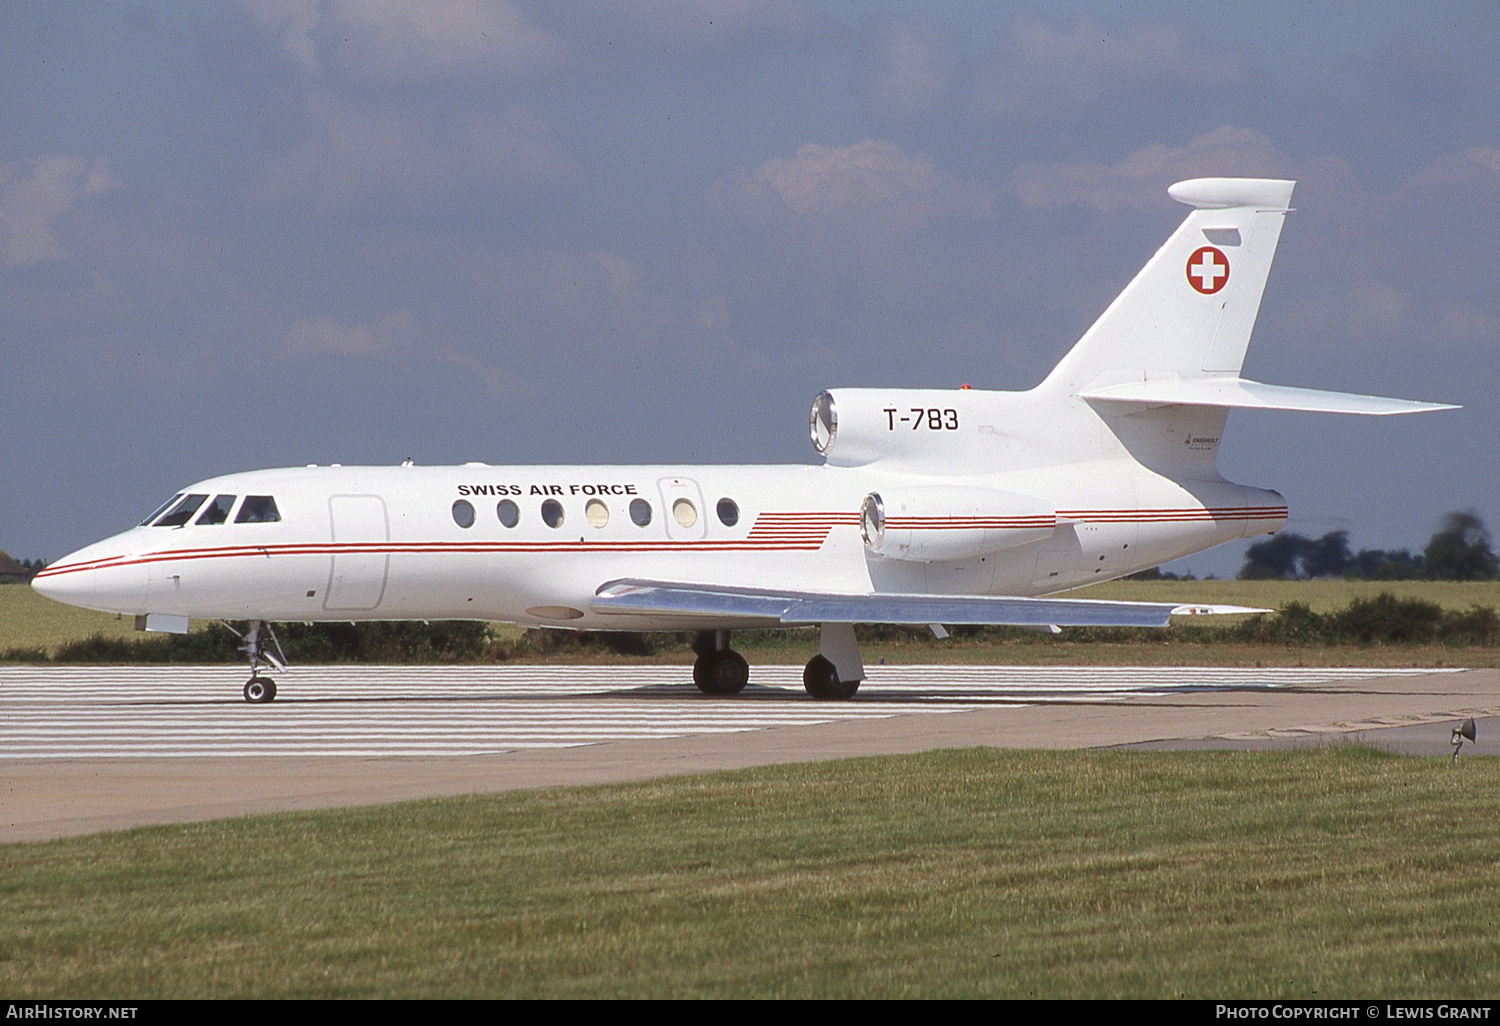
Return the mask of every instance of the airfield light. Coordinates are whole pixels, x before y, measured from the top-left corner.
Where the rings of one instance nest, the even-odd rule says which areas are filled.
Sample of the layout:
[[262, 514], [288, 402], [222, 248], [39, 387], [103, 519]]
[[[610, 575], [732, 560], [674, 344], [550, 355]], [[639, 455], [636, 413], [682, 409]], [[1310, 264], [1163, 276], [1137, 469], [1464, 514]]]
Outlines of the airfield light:
[[1451, 736], [1451, 743], [1453, 747], [1452, 762], [1456, 764], [1457, 756], [1465, 739], [1473, 743], [1476, 739], [1476, 724], [1474, 718], [1468, 718], [1460, 725], [1453, 728]]

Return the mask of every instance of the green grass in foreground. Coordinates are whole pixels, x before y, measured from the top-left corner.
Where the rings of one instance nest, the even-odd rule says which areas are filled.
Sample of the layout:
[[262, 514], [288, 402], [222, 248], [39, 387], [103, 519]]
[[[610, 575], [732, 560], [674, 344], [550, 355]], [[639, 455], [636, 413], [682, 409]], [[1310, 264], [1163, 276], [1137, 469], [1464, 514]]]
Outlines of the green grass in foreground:
[[1482, 811], [1500, 804], [1500, 759], [1414, 759], [1340, 746], [1315, 752], [1205, 753], [954, 751], [769, 768], [632, 785], [546, 791], [156, 828], [49, 843], [0, 846], [0, 992], [13, 998], [301, 996], [1104, 997], [1488, 997], [1500, 990], [1500, 944], [1492, 912], [1500, 901], [1500, 823]]

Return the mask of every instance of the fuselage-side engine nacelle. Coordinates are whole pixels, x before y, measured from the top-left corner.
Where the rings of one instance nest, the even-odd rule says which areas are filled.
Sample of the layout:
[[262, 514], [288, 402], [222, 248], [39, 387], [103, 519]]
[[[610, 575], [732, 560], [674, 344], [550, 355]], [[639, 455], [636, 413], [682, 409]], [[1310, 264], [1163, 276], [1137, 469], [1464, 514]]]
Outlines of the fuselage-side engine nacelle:
[[964, 486], [918, 486], [883, 489], [866, 495], [861, 506], [861, 535], [868, 551], [881, 557], [920, 562], [937, 562], [966, 559], [1044, 539], [1053, 533], [1058, 517], [1050, 504], [1034, 497], [996, 489]]

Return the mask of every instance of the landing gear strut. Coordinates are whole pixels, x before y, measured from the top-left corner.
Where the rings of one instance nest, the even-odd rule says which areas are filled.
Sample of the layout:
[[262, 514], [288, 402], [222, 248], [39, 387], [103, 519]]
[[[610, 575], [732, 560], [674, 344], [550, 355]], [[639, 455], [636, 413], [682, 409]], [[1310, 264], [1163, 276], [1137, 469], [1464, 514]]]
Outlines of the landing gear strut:
[[694, 683], [706, 695], [723, 696], [738, 694], [748, 683], [749, 667], [743, 656], [729, 648], [730, 631], [724, 630], [699, 632], [694, 641], [693, 648], [698, 657], [693, 668]]
[[[259, 674], [262, 663], [278, 671], [286, 670], [286, 661], [279, 642], [270, 624], [264, 621], [254, 620], [249, 622], [247, 629], [243, 634], [228, 623], [223, 624], [243, 640], [240, 651], [246, 653], [250, 666], [250, 678], [244, 686], [243, 694], [246, 702], [261, 703], [273, 701], [277, 693], [276, 683], [272, 678]], [[269, 635], [274, 654], [266, 648], [261, 632]]]

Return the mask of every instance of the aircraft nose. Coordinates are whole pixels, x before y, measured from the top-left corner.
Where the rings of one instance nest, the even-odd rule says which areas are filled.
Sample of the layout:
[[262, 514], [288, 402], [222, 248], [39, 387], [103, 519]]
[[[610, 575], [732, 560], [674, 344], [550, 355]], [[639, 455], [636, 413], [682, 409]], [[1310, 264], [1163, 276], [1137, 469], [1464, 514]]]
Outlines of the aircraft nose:
[[93, 602], [96, 585], [94, 576], [86, 569], [69, 569], [77, 562], [75, 554], [60, 560], [38, 573], [31, 582], [33, 590], [48, 598], [62, 603], [79, 606], [91, 606]]
[[118, 613], [136, 613], [144, 597], [145, 578], [138, 567], [129, 565], [131, 549], [121, 538], [112, 538], [76, 551], [44, 568], [32, 580], [32, 589], [47, 598], [67, 604]]

